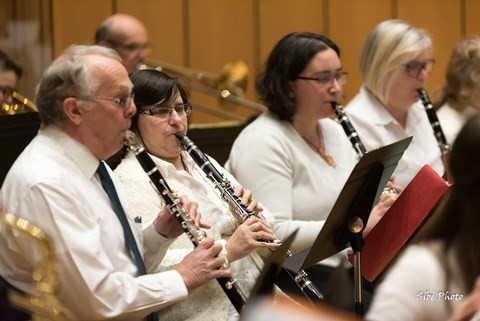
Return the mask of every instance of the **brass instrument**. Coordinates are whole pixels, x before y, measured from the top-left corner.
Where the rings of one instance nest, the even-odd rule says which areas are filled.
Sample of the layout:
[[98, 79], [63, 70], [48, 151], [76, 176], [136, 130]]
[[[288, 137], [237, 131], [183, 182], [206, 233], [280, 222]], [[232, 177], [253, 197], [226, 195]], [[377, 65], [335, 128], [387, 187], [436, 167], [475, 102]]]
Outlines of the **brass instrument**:
[[196, 70], [167, 63], [151, 59], [147, 59], [145, 64], [140, 69], [151, 68], [164, 72], [173, 76], [177, 76], [186, 86], [203, 93], [217, 98], [222, 102], [229, 102], [235, 105], [241, 105], [258, 112], [262, 112], [266, 110], [265, 106], [261, 104], [245, 99], [244, 95], [248, 82], [248, 67], [245, 62], [239, 60], [225, 64], [219, 76], [211, 73]]
[[19, 113], [32, 112], [38, 112], [37, 107], [34, 102], [25, 97], [16, 91], [12, 91], [12, 98], [13, 100], [11, 104], [3, 103], [0, 111], [0, 115], [11, 115]]
[[58, 270], [58, 267], [50, 238], [39, 228], [24, 219], [18, 218], [12, 214], [8, 213], [0, 213], [0, 223], [11, 229], [19, 231], [36, 242], [39, 246], [43, 254], [42, 259], [37, 266], [35, 266], [33, 271], [34, 289], [34, 294], [30, 295], [23, 295], [13, 291], [9, 291], [8, 297], [13, 305], [32, 314], [32, 321], [65, 321], [74, 319], [70, 311], [63, 306], [56, 296], [57, 282], [56, 274]]

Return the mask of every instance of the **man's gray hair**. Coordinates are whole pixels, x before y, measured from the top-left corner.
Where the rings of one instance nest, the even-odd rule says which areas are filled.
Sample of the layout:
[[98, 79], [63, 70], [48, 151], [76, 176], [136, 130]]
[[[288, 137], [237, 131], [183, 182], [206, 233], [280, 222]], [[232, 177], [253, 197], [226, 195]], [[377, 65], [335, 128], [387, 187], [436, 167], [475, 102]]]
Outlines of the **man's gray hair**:
[[107, 57], [121, 62], [121, 58], [114, 50], [102, 46], [76, 45], [72, 45], [63, 52], [44, 72], [37, 88], [35, 101], [39, 111], [40, 118], [45, 125], [61, 123], [67, 119], [63, 109], [63, 103], [66, 98], [71, 97], [81, 97], [95, 92], [99, 85], [99, 81], [91, 76], [89, 70], [89, 64], [86, 57], [96, 55]]

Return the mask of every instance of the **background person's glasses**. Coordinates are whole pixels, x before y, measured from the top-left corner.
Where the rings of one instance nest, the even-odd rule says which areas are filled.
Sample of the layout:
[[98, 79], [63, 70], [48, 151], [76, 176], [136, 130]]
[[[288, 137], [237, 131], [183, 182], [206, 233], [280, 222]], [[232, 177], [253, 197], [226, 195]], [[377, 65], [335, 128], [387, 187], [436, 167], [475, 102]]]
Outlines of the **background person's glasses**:
[[112, 41], [109, 41], [112, 45], [113, 46], [118, 49], [118, 48], [132, 53], [135, 52], [150, 51], [150, 50], [152, 46], [150, 43], [142, 43], [144, 44], [138, 43], [129, 43], [123, 44]]
[[405, 68], [407, 75], [414, 78], [418, 78], [423, 70], [425, 69], [428, 75], [434, 68], [435, 60], [433, 59], [428, 59], [427, 61], [423, 63], [416, 61], [412, 61], [403, 65]]
[[168, 119], [172, 114], [174, 110], [179, 116], [185, 116], [190, 114], [192, 109], [191, 104], [189, 103], [182, 103], [184, 104], [179, 104], [173, 107], [158, 105], [157, 104], [155, 108], [148, 108], [140, 110], [139, 113], [151, 116], [153, 116], [160, 119]]
[[113, 103], [118, 107], [124, 109], [125, 109], [130, 106], [133, 101], [134, 97], [133, 93], [129, 95], [131, 96], [121, 97], [117, 97], [97, 96], [84, 96], [80, 99], [91, 100], [100, 100], [109, 101]]
[[346, 82], [348, 78], [348, 72], [342, 71], [343, 72], [338, 72], [333, 74], [331, 73], [324, 73], [316, 77], [297, 76], [296, 79], [309, 80], [315, 81], [317, 83], [322, 86], [332, 86], [334, 81], [335, 80], [343, 86]]

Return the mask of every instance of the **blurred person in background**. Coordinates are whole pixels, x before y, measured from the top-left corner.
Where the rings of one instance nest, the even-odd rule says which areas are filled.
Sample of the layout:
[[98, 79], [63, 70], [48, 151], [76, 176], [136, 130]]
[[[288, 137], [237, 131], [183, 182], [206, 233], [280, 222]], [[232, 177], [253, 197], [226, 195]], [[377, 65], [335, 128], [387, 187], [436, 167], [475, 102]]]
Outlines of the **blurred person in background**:
[[150, 48], [150, 44], [148, 38], [148, 34], [145, 25], [138, 19], [130, 15], [118, 13], [111, 16], [104, 20], [97, 29], [95, 35], [95, 43], [104, 46], [114, 49], [120, 56], [129, 74], [139, 69], [139, 67], [144, 61]]
[[445, 83], [443, 87], [433, 98], [434, 106], [437, 110], [438, 117], [445, 134], [448, 143], [452, 143], [468, 118], [477, 113], [480, 109], [480, 37], [475, 37], [460, 41], [452, 52], [445, 74]]

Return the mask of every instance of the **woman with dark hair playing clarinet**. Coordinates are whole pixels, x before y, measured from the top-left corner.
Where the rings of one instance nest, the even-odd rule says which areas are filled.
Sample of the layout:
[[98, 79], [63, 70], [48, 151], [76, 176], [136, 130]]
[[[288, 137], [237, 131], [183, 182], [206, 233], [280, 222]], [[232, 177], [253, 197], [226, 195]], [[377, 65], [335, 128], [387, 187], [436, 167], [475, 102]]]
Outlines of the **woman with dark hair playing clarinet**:
[[[279, 245], [274, 241], [278, 238], [270, 230], [268, 213], [264, 212], [267, 222], [254, 216], [239, 224], [231, 212], [229, 205], [225, 203], [201, 170], [186, 151], [182, 151], [176, 133], [187, 133], [187, 117], [192, 111], [187, 91], [177, 80], [160, 71], [152, 70], [140, 70], [129, 75], [135, 89], [135, 103], [139, 112], [132, 118], [131, 130], [141, 139], [146, 150], [168, 184], [175, 191], [197, 202], [204, 221], [212, 226], [204, 232], [222, 244], [236, 283], [245, 296], [249, 294], [260, 272], [262, 265], [261, 257], [257, 254], [256, 249], [276, 249]], [[219, 285], [215, 282], [210, 282], [190, 293], [188, 299], [163, 310], [160, 314], [161, 320], [238, 320], [238, 315]], [[151, 185], [149, 179], [133, 154], [129, 152], [115, 170], [126, 191], [127, 199], [126, 207], [134, 209], [136, 213], [141, 213], [143, 223], [147, 224], [155, 218], [148, 213], [155, 213], [157, 208], [163, 208], [164, 201]], [[186, 255], [192, 251], [192, 243], [186, 236], [182, 236], [170, 247], [158, 270], [170, 270]], [[250, 212], [257, 213], [264, 209], [253, 197], [250, 191], [242, 188], [233, 177], [222, 169], [222, 173], [234, 184], [235, 192], [241, 202]], [[221, 170], [220, 165], [211, 159], [212, 164]], [[258, 240], [267, 240], [271, 242], [262, 242]]]
[[[340, 101], [348, 74], [342, 67], [339, 48], [333, 41], [322, 35], [306, 32], [296, 32], [284, 36], [273, 48], [266, 62], [264, 71], [258, 76], [256, 86], [258, 92], [268, 109], [242, 131], [235, 141], [225, 168], [233, 174], [243, 186], [247, 186], [275, 217], [275, 233], [282, 239], [298, 227], [299, 231], [291, 249], [295, 254], [311, 247], [323, 226], [358, 159], [357, 153], [340, 125], [332, 119], [335, 113], [332, 103]], [[327, 288], [333, 269], [344, 262], [346, 253], [338, 253], [305, 270], [321, 290]], [[384, 194], [370, 216], [365, 232], [375, 224], [397, 197], [393, 194]], [[295, 286], [286, 275], [281, 275], [278, 284], [283, 290], [296, 291]], [[353, 288], [352, 299], [344, 309], [353, 309]]]

